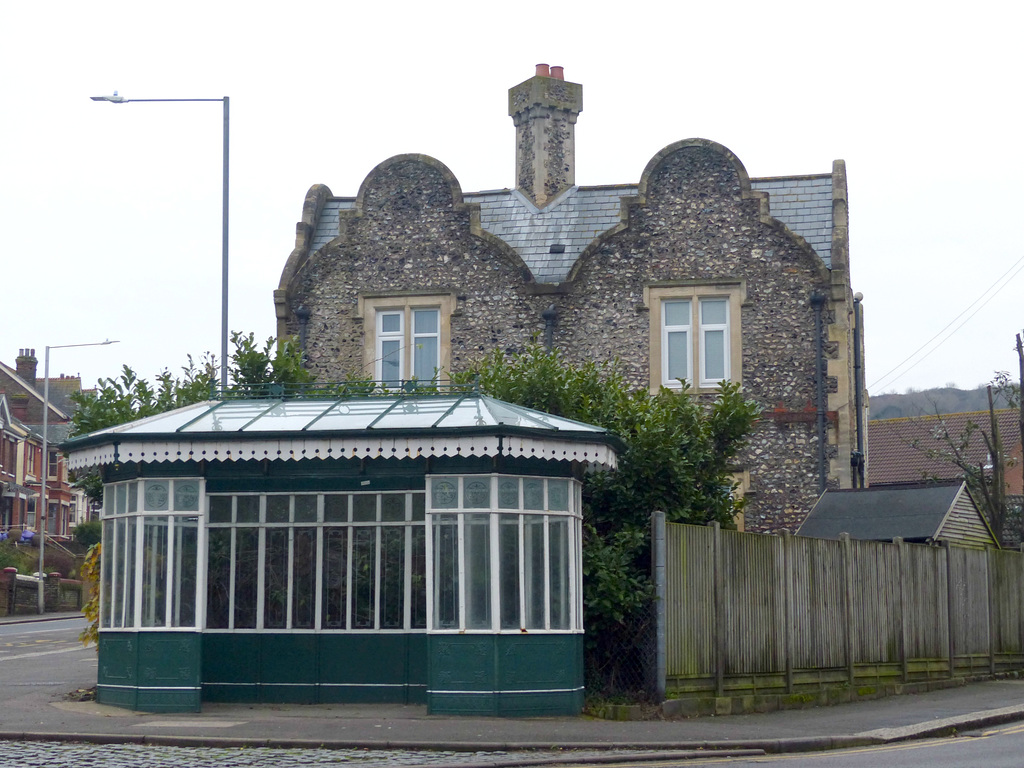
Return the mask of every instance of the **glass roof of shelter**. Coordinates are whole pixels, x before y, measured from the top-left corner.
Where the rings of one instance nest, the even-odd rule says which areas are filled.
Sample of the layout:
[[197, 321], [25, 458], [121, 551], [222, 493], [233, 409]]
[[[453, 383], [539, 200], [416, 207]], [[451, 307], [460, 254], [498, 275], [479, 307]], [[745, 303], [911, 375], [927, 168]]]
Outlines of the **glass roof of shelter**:
[[607, 432], [602, 428], [507, 403], [487, 396], [472, 393], [468, 394], [367, 396], [336, 399], [286, 399], [280, 398], [209, 401], [93, 433], [72, 441], [109, 435], [183, 435], [233, 433], [239, 436], [274, 433], [304, 433], [409, 431], [498, 427], [508, 427], [596, 436]]

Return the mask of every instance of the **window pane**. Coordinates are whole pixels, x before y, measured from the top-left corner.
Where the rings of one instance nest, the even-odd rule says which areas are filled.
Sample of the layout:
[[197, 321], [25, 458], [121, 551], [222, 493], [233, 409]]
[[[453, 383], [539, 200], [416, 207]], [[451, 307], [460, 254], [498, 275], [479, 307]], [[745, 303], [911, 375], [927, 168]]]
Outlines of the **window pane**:
[[690, 314], [691, 310], [689, 301], [663, 301], [664, 315], [664, 322], [666, 326], [690, 326]]
[[264, 565], [264, 628], [285, 628], [287, 621], [289, 530], [285, 528], [266, 529], [265, 535], [266, 539]]
[[544, 510], [544, 481], [540, 479], [524, 478], [523, 483], [524, 508], [530, 510]]
[[703, 379], [708, 380], [719, 380], [725, 378], [725, 331], [705, 331], [703, 340], [704, 344], [703, 352], [705, 369]]
[[[116, 520], [114, 552], [115, 556], [113, 566], [114, 580], [114, 590], [112, 606], [112, 618], [111, 627], [118, 628], [124, 626], [124, 604], [125, 562], [125, 534], [127, 521], [123, 517]], [[119, 502], [124, 496], [119, 493]]]
[[439, 318], [439, 311], [434, 308], [429, 310], [414, 310], [413, 313], [415, 334], [430, 334], [438, 332]]
[[231, 523], [232, 496], [213, 496], [208, 498], [209, 518], [210, 523]]
[[206, 626], [213, 629], [225, 629], [229, 627], [231, 556], [231, 528], [215, 528], [208, 531], [207, 611]]
[[127, 513], [135, 513], [138, 509], [138, 491], [140, 484], [132, 482], [126, 485], [127, 495]]
[[260, 500], [258, 495], [243, 495], [236, 497], [237, 508], [236, 519], [238, 523], [251, 522], [259, 522]]
[[544, 555], [544, 517], [540, 515], [526, 515], [524, 519], [524, 593], [526, 605], [526, 629], [545, 629], [545, 578]]
[[405, 494], [381, 494], [381, 520], [387, 522], [396, 522], [405, 520]]
[[166, 623], [168, 522], [167, 518], [152, 518], [146, 517], [143, 524], [142, 576], [142, 606], [141, 627], [163, 627]]
[[377, 519], [377, 494], [358, 494], [353, 497], [353, 521], [358, 522], [375, 522]]
[[425, 521], [425, 493], [414, 493], [412, 496], [412, 521]]
[[135, 590], [136, 536], [137, 518], [127, 518], [126, 523], [126, 540], [124, 578], [125, 595], [124, 612], [124, 627], [133, 627], [135, 623]]
[[348, 495], [337, 494], [325, 495], [324, 503], [325, 503], [324, 516], [325, 522], [344, 522], [348, 521]]
[[568, 519], [549, 518], [550, 623], [550, 629], [569, 629], [569, 576]]
[[[112, 603], [111, 604], [114, 575], [113, 562], [113, 557], [115, 545], [114, 538], [114, 520], [105, 520], [103, 524], [103, 534], [102, 538], [103, 544], [101, 551], [102, 563], [101, 607], [100, 626], [106, 628], [111, 626]], [[109, 503], [105, 492], [105, 504]], [[109, 508], [105, 506], [103, 511], [107, 512]]]
[[520, 621], [519, 556], [519, 515], [502, 515], [499, 519], [499, 568], [500, 590], [500, 629], [518, 629], [523, 627]]
[[[121, 484], [116, 486], [115, 491], [116, 501], [115, 514], [124, 514], [127, 509], [127, 484]], [[133, 489], [134, 491], [134, 484], [132, 484]]]
[[390, 383], [396, 383], [401, 380], [401, 363], [400, 354], [401, 342], [396, 340], [382, 340], [380, 344], [381, 350], [381, 380]]
[[688, 334], [685, 330], [667, 333], [667, 373], [666, 380], [673, 382], [677, 380], [688, 380], [689, 376], [688, 367]]
[[568, 511], [568, 480], [548, 480], [548, 509], [556, 511]]
[[490, 479], [470, 479], [468, 478], [464, 480], [464, 507], [469, 508], [490, 508]]
[[198, 517], [182, 517], [174, 519], [174, 561], [172, 570], [174, 582], [171, 597], [171, 626], [188, 627], [195, 626], [196, 614], [197, 571], [198, 557]]
[[445, 478], [443, 479], [434, 479], [431, 485], [432, 494], [431, 503], [432, 508], [437, 509], [448, 509], [457, 508], [458, 504], [458, 489], [455, 479]]
[[439, 367], [438, 346], [438, 337], [428, 337], [416, 337], [413, 352], [413, 377], [421, 381], [432, 381], [436, 376]]
[[375, 625], [375, 599], [377, 527], [353, 528], [352, 581], [353, 602], [352, 607], [352, 629], [373, 629]]
[[323, 590], [322, 629], [345, 629], [347, 625], [347, 564], [349, 527], [335, 527], [324, 529]]
[[310, 527], [294, 529], [292, 584], [292, 618], [291, 627], [297, 629], [313, 629], [315, 625], [316, 569], [316, 529]]
[[257, 609], [259, 556], [259, 529], [255, 528], [235, 528], [236, 543], [234, 568], [235, 578], [234, 605], [234, 628], [256, 628]]
[[401, 312], [380, 312], [381, 333], [394, 333], [401, 332]]
[[433, 529], [433, 561], [434, 599], [433, 621], [435, 628], [450, 629], [459, 628], [459, 606], [458, 533], [457, 518], [452, 515], [439, 515], [434, 518]]
[[498, 480], [499, 506], [502, 509], [519, 509], [519, 479], [503, 477]]
[[426, 628], [426, 601], [427, 597], [426, 582], [426, 556], [425, 547], [426, 533], [425, 526], [419, 525], [408, 528], [412, 537], [411, 585], [410, 628]]
[[102, 514], [105, 518], [115, 514], [115, 493], [114, 486], [108, 485], [103, 488], [103, 501]]
[[169, 482], [148, 480], [144, 485], [144, 507], [145, 511], [164, 511], [168, 510], [169, 500]]
[[394, 526], [381, 528], [381, 550], [380, 605], [381, 615], [380, 628], [385, 629], [401, 629], [404, 625], [405, 526]]
[[177, 511], [198, 511], [199, 497], [199, 485], [198, 481], [192, 480], [176, 480], [174, 483], [174, 509]]
[[465, 517], [466, 600], [467, 614], [466, 627], [470, 629], [487, 629], [491, 628], [490, 595], [490, 551], [489, 514], [472, 514]]
[[289, 511], [290, 497], [285, 495], [277, 495], [273, 496], [267, 496], [266, 503], [266, 522], [271, 523], [285, 523], [289, 522]]
[[296, 495], [294, 498], [294, 520], [297, 522], [317, 522], [317, 495], [307, 494], [305, 495]]
[[701, 320], [703, 324], [725, 324], [727, 321], [727, 303], [725, 299], [716, 299], [712, 300], [703, 300], [700, 302], [701, 314]]

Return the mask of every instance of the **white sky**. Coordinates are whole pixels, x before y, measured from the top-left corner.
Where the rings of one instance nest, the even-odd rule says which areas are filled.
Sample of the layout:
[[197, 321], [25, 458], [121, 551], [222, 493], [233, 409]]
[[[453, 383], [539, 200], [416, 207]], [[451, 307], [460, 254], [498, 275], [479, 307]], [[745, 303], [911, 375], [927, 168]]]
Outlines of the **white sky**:
[[373, 166], [396, 153], [421, 152], [445, 162], [467, 191], [508, 187], [514, 182], [514, 128], [507, 114], [507, 89], [531, 76], [537, 61], [565, 67], [566, 78], [584, 85], [584, 110], [577, 125], [577, 184], [636, 183], [647, 161], [666, 144], [688, 137], [712, 138], [735, 151], [752, 177], [829, 172], [834, 158], [847, 160], [854, 290], [865, 294], [867, 381], [873, 392], [983, 383], [997, 370], [1017, 371], [1013, 335], [1024, 326], [1019, 274], [983, 305], [956, 333], [902, 377], [886, 376], [1024, 259], [1022, 240], [1022, 9], [1016, 3], [800, 3], [652, 2], [631, 4], [558, 0], [539, 3], [434, 2], [245, 4], [217, 2], [65, 2], [0, 4], [0, 72], [5, 73], [0, 130], [0, 359], [12, 365], [20, 347], [36, 347], [42, 373], [43, 346], [119, 339], [117, 346], [52, 351], [51, 375], [80, 373], [87, 383], [116, 374], [125, 362], [146, 378], [219, 347], [222, 104], [107, 104], [88, 99], [118, 91], [124, 98], [231, 98], [230, 327], [265, 339], [274, 333], [272, 294], [291, 248], [305, 192], [323, 182], [337, 195], [352, 196]]

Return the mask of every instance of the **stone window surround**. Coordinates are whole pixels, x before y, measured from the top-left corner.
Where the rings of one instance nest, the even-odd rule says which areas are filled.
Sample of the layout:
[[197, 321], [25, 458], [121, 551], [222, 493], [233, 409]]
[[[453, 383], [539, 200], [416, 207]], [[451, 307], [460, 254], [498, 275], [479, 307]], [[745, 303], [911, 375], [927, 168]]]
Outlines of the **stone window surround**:
[[[692, 317], [691, 330], [700, 328], [698, 313], [700, 299], [723, 298], [728, 300], [728, 363], [730, 381], [742, 383], [742, 345], [741, 310], [747, 295], [745, 279], [726, 279], [716, 280], [680, 280], [651, 282], [644, 287], [642, 309], [649, 312], [649, 349], [650, 389], [655, 394], [662, 385], [662, 302], [669, 300], [690, 300]], [[690, 371], [700, 371], [700, 338], [694, 338], [690, 343], [691, 350]], [[719, 383], [703, 383], [698, 380], [690, 381], [692, 391], [699, 393], [714, 392]], [[676, 383], [663, 385], [671, 388], [680, 388]]]
[[[451, 291], [409, 291], [384, 293], [361, 293], [358, 298], [357, 315], [361, 320], [364, 329], [363, 348], [363, 370], [372, 372], [376, 378], [377, 362], [376, 314], [382, 310], [404, 310], [405, 316], [403, 327], [408, 338], [412, 331], [412, 309], [439, 308], [439, 381], [446, 381], [445, 372], [450, 371], [451, 349], [451, 317], [456, 311], [456, 294]], [[407, 355], [403, 367], [404, 371], [412, 371], [412, 361]]]

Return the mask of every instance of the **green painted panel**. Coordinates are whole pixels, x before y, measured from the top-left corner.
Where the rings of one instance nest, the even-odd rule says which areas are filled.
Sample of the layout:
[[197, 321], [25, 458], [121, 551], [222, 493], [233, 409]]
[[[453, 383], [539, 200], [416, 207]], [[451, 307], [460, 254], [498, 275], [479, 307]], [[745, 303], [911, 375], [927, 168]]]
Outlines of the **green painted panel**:
[[119, 685], [136, 686], [138, 659], [138, 641], [136, 632], [111, 632], [105, 631], [100, 633], [98, 647], [98, 685]]
[[148, 632], [138, 634], [139, 687], [196, 687], [200, 684], [201, 666], [200, 662], [202, 649], [201, 635], [197, 633], [160, 633]]
[[426, 699], [426, 634], [266, 633], [205, 633], [203, 637], [203, 696], [204, 700], [225, 702], [330, 703], [357, 702], [424, 703]]
[[260, 667], [260, 635], [249, 633], [206, 633], [202, 634], [202, 683], [253, 683], [257, 681], [257, 672]]
[[100, 632], [97, 699], [100, 703], [152, 712], [176, 712], [199, 711], [200, 703], [201, 637], [197, 632]]
[[318, 677], [318, 649], [317, 636], [313, 634], [290, 633], [286, 634], [264, 633], [258, 636], [261, 641], [259, 673], [259, 681], [264, 684], [304, 684], [315, 685]]
[[582, 634], [553, 635], [532, 633], [528, 635], [430, 635], [428, 641], [430, 670], [427, 700], [431, 714], [519, 716], [578, 715], [583, 705]]

